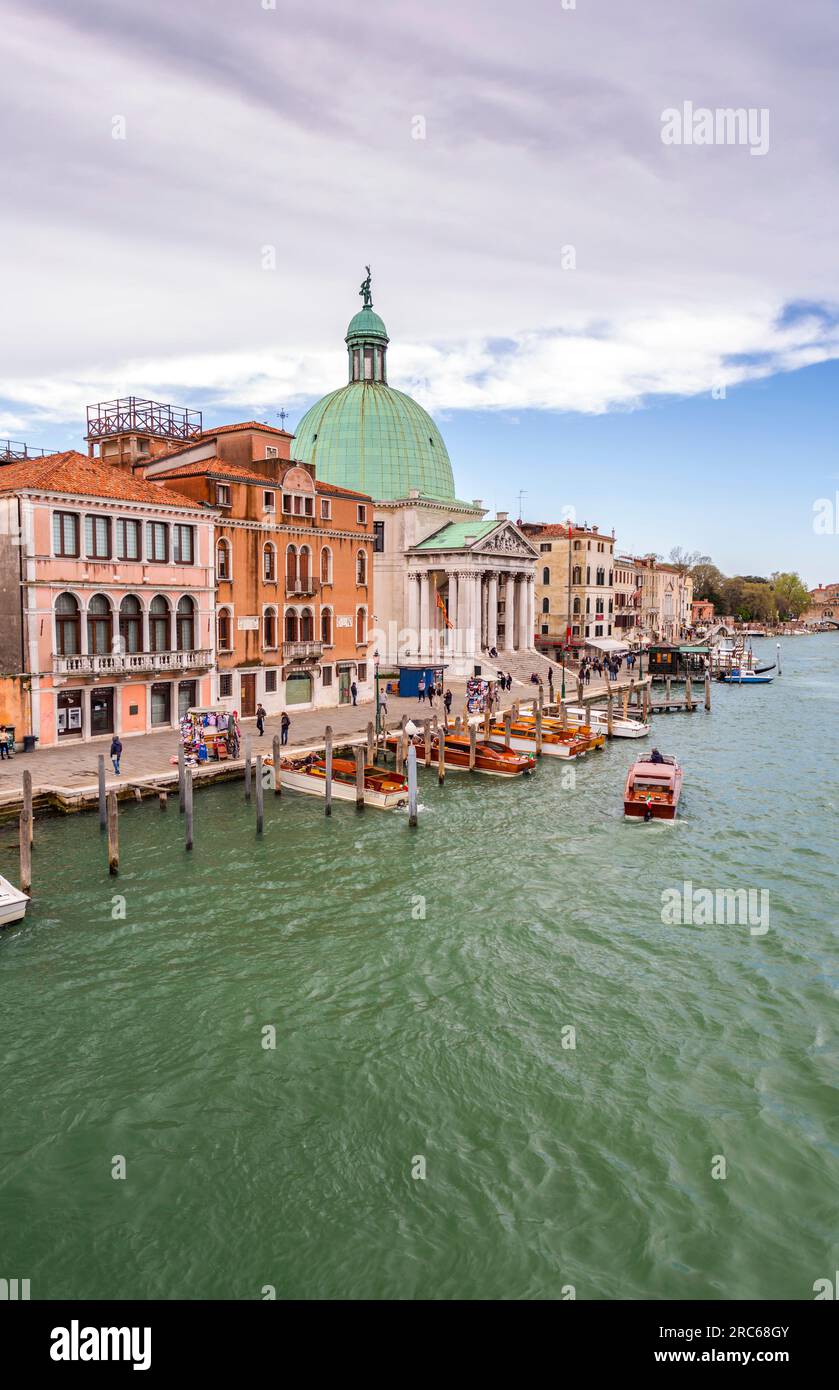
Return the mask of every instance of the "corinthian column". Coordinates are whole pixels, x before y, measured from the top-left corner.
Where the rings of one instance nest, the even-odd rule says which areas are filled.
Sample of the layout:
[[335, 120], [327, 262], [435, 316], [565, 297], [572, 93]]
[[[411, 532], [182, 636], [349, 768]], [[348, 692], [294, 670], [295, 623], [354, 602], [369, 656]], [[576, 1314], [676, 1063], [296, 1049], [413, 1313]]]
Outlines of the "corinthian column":
[[517, 650], [524, 651], [531, 645], [532, 639], [528, 634], [528, 588], [526, 576], [518, 575], [518, 619]]
[[498, 583], [496, 574], [491, 571], [487, 578], [487, 649], [497, 646], [498, 593]]
[[427, 648], [430, 641], [430, 624], [429, 617], [430, 611], [429, 607], [430, 599], [430, 582], [428, 573], [421, 573], [420, 578], [420, 611], [419, 634], [419, 652], [427, 655]]
[[456, 651], [458, 643], [458, 632], [460, 625], [460, 603], [458, 587], [458, 575], [456, 571], [448, 572], [448, 617], [453, 626], [448, 633], [448, 641], [450, 653]]
[[527, 581], [528, 605], [528, 614], [527, 645], [528, 649], [535, 647], [536, 618], [535, 601], [535, 575], [529, 575]]
[[515, 580], [512, 574], [508, 573], [504, 581], [505, 587], [505, 650], [515, 651]]
[[415, 639], [418, 647], [418, 632], [420, 621], [420, 614], [419, 609], [420, 603], [419, 574], [415, 572], [409, 572], [407, 576], [407, 626], [412, 635], [409, 643], [413, 650]]

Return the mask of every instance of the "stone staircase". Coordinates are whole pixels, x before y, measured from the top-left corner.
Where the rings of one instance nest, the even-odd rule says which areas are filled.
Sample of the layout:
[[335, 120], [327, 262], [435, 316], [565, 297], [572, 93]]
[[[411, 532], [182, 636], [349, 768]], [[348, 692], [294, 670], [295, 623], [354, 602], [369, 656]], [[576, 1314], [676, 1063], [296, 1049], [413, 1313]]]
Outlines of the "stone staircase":
[[[499, 670], [512, 675], [514, 690], [517, 685], [525, 685], [531, 693], [536, 689], [531, 682], [530, 676], [534, 671], [541, 676], [547, 693], [549, 668], [553, 670], [554, 687], [558, 691], [561, 685], [562, 672], [559, 664], [534, 651], [513, 653], [500, 650], [498, 659], [490, 657], [486, 651], [481, 651], [475, 658], [476, 664], [480, 664], [483, 671], [494, 673]], [[569, 669], [566, 679], [569, 689], [576, 689], [575, 678]]]

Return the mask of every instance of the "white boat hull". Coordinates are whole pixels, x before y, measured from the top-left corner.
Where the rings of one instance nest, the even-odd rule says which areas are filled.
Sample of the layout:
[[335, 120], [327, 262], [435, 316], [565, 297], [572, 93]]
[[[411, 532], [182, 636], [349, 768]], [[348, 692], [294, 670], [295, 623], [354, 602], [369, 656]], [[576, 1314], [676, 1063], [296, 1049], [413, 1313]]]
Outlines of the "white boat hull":
[[[612, 737], [639, 738], [649, 735], [651, 727], [648, 723], [620, 716], [613, 716]], [[569, 727], [578, 728], [581, 724], [586, 723], [598, 734], [608, 734], [608, 719], [604, 713], [597, 711], [587, 711], [584, 718], [580, 718], [580, 712], [568, 710]]]
[[[542, 748], [542, 755], [546, 756], [572, 760], [577, 757], [585, 755], [586, 750], [580, 753], [572, 752], [567, 744], [554, 744], [543, 741]], [[510, 746], [514, 751], [536, 754], [536, 739], [527, 739], [511, 734]], [[503, 736], [497, 735], [498, 741], [503, 741]]]
[[29, 902], [29, 897], [16, 888], [7, 880], [0, 875], [0, 928], [22, 920]]
[[[304, 772], [295, 772], [281, 769], [281, 790], [288, 789], [324, 799], [326, 795], [326, 779], [312, 776]], [[401, 808], [408, 805], [407, 792], [400, 791], [383, 793], [372, 789], [364, 788], [364, 805], [379, 809], [392, 810]], [[354, 785], [332, 778], [332, 801], [344, 801], [356, 803], [356, 789]], [[263, 765], [263, 787], [267, 790], [273, 791], [275, 786], [274, 769], [269, 765]]]

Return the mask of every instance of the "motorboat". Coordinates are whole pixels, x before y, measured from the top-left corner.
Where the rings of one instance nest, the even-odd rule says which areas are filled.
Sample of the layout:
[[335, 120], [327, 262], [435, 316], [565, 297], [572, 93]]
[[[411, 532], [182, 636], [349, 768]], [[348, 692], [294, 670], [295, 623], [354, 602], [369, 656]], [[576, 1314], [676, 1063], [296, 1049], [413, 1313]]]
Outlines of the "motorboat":
[[27, 895], [18, 889], [4, 877], [0, 876], [0, 927], [10, 925], [21, 920], [24, 916], [30, 899]]
[[774, 666], [751, 671], [734, 670], [719, 677], [720, 682], [735, 685], [748, 684], [764, 684], [773, 682], [774, 675], [769, 673], [774, 671]]
[[[301, 757], [282, 758], [280, 762], [281, 790], [290, 789], [325, 799], [326, 793], [326, 759], [319, 755], [312, 754]], [[364, 801], [366, 805], [381, 809], [400, 809], [408, 804], [408, 785], [405, 777], [390, 770], [367, 763], [364, 768]], [[355, 801], [357, 776], [355, 761], [333, 756], [332, 763], [332, 800]], [[263, 760], [263, 785], [266, 790], [275, 790], [275, 778], [273, 757], [269, 756]]]
[[[606, 710], [598, 709], [569, 708], [566, 712], [569, 726], [575, 728], [588, 725], [597, 733], [608, 734], [608, 715]], [[637, 738], [645, 737], [651, 730], [650, 723], [628, 717], [625, 718], [613, 711], [612, 726], [612, 737]]]
[[[476, 741], [475, 752], [475, 770], [488, 775], [513, 777], [533, 772], [535, 766], [535, 756], [529, 750], [524, 753], [506, 748], [503, 742], [479, 737]], [[455, 733], [445, 734], [445, 765], [447, 769], [460, 770], [469, 770], [470, 756], [470, 741], [468, 735]], [[436, 766], [439, 760], [439, 735], [432, 735], [430, 741], [430, 762]], [[417, 735], [412, 738], [408, 737], [407, 742], [413, 742], [417, 751], [418, 763], [424, 759], [424, 735]], [[403, 735], [397, 732], [388, 735], [385, 742], [388, 749], [395, 752]]]
[[675, 820], [682, 784], [682, 771], [675, 757], [658, 754], [655, 758], [651, 755], [637, 760], [629, 769], [624, 790], [624, 816], [633, 818]]
[[[606, 737], [586, 725], [575, 728], [563, 728], [559, 720], [546, 716], [542, 720], [541, 752], [544, 756], [572, 759], [582, 756], [594, 749], [603, 748]], [[520, 715], [518, 719], [510, 723], [510, 748], [519, 751], [535, 751], [537, 737], [536, 722], [534, 718]], [[496, 723], [492, 727], [493, 736], [507, 738], [504, 723]]]

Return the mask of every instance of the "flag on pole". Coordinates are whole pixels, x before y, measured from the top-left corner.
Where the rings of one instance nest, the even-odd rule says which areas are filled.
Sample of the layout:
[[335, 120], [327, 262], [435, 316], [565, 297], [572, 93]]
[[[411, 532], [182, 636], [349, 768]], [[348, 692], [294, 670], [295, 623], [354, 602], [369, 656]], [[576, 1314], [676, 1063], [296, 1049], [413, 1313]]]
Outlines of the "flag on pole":
[[450, 630], [454, 625], [449, 621], [445, 603], [439, 590], [436, 594], [436, 606], [442, 611], [445, 625]]

